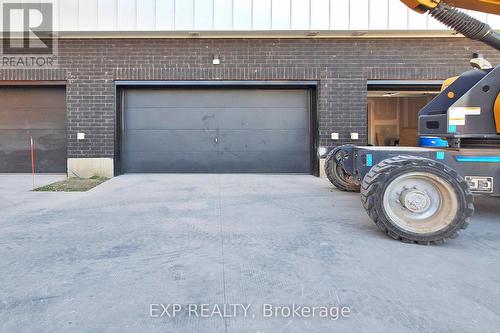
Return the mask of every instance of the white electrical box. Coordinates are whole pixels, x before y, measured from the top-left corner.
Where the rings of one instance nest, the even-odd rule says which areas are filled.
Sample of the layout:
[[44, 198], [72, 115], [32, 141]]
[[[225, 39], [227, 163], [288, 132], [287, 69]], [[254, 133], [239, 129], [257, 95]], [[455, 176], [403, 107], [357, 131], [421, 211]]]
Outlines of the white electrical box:
[[334, 140], [339, 140], [339, 133], [331, 133], [331, 139]]
[[357, 133], [351, 133], [351, 139], [354, 140], [358, 140], [359, 138], [359, 134]]

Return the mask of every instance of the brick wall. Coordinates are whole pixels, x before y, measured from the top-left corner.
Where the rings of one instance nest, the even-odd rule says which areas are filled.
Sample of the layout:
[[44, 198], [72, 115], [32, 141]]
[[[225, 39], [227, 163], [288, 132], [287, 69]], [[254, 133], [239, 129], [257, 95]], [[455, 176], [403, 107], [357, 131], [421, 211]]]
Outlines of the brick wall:
[[[474, 52], [481, 52], [494, 64], [500, 63], [500, 57], [496, 51], [480, 44], [461, 38], [433, 39], [382, 39], [360, 40], [338, 39], [108, 39], [61, 40], [59, 44], [59, 69], [27, 70], [0, 70], [0, 80], [67, 80], [68, 135], [68, 157], [114, 157], [115, 92], [113, 80], [318, 80], [318, 115], [321, 146], [332, 147], [338, 144], [349, 143], [348, 132], [360, 132], [359, 145], [367, 141], [367, 79], [442, 79], [459, 74], [470, 68], [468, 62]], [[341, 132], [341, 141], [330, 141], [330, 132]], [[213, 54], [221, 55], [221, 66], [212, 65]], [[86, 140], [77, 141], [76, 136], [79, 131], [87, 133]]]

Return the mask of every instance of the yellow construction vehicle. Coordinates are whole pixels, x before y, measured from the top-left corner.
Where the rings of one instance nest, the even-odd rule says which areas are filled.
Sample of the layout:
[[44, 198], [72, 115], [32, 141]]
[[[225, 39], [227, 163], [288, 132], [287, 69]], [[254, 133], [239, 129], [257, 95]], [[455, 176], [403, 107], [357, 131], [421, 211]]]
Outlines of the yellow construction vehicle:
[[496, 0], [401, 0], [405, 5], [412, 9], [420, 13], [425, 13], [436, 8], [441, 4], [447, 4], [452, 7], [465, 9], [500, 15], [500, 1]]
[[[366, 147], [346, 145], [335, 148], [327, 156], [325, 170], [331, 182], [342, 191], [360, 191], [363, 204], [368, 214], [378, 227], [391, 237], [402, 241], [423, 244], [436, 244], [457, 236], [459, 232], [467, 227], [474, 212], [473, 194], [500, 195], [500, 66], [494, 68], [484, 59], [471, 61], [474, 69], [444, 82], [442, 92], [419, 112], [419, 135], [439, 137], [447, 141], [449, 148]], [[457, 9], [460, 8], [500, 15], [500, 0], [400, 0], [408, 7], [420, 13], [427, 13], [442, 23], [467, 37], [484, 43], [500, 51], [500, 35], [488, 25]]]

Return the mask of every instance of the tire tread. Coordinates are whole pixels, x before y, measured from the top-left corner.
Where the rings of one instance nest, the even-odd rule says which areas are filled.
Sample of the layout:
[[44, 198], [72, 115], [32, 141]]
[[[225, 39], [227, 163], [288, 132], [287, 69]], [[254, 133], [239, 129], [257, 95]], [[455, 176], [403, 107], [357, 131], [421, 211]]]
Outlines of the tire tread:
[[[470, 222], [470, 218], [474, 212], [473, 196], [466, 181], [454, 170], [441, 163], [422, 157], [400, 155], [384, 160], [372, 168], [365, 177], [361, 186], [361, 201], [368, 214], [380, 230], [392, 238], [405, 242], [424, 245], [437, 244], [441, 244], [448, 240], [458, 237], [460, 231], [466, 229]], [[416, 167], [428, 167], [437, 168], [450, 175], [459, 185], [464, 192], [465, 201], [464, 206], [466, 208], [461, 217], [454, 223], [454, 227], [438, 237], [427, 238], [423, 236], [412, 238], [403, 233], [397, 233], [391, 222], [384, 216], [380, 214], [375, 201], [377, 195], [381, 195], [379, 189], [387, 180], [390, 174], [395, 170], [408, 165]]]
[[336, 165], [335, 157], [334, 157], [341, 148], [341, 146], [332, 150], [327, 156], [325, 162], [325, 172], [327, 177], [332, 184], [338, 189], [345, 192], [360, 192], [360, 185], [355, 184], [343, 179], [338, 179], [338, 178], [333, 171]]

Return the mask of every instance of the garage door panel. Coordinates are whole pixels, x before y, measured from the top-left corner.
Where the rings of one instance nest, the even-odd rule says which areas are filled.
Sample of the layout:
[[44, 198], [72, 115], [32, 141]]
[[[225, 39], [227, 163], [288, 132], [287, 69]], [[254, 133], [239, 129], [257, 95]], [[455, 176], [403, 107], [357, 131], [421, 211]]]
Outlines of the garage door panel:
[[59, 130], [9, 130], [7, 131], [0, 131], [0, 169], [3, 172], [31, 172], [30, 136], [33, 136], [35, 147], [35, 160], [36, 172], [47, 173], [64, 173], [66, 169], [66, 132]]
[[277, 151], [279, 146], [279, 151], [297, 151], [295, 150], [306, 151], [309, 149], [309, 142], [303, 139], [307, 138], [309, 131], [304, 129], [302, 130], [253, 130], [249, 131], [235, 130], [224, 130], [219, 133], [219, 142], [220, 150], [225, 151]]
[[[2, 108], [10, 109], [15, 108], [33, 108], [34, 106], [43, 108], [61, 108], [61, 101], [65, 101], [65, 90], [59, 87], [35, 87], [29, 86], [27, 87], [1, 87], [0, 92], [0, 101], [2, 101]], [[33, 101], [37, 101], [35, 105], [33, 103]]]
[[216, 131], [192, 130], [128, 130], [124, 132], [123, 143], [127, 147], [127, 151], [136, 152], [178, 152], [189, 151], [208, 152], [216, 150], [215, 138], [217, 138]]
[[[187, 173], [191, 172], [196, 173], [310, 173], [310, 163], [308, 159], [304, 160], [304, 152], [249, 152], [245, 153], [223, 152], [216, 153], [202, 152], [160, 153], [154, 155], [147, 153], [128, 153], [127, 160], [123, 162], [128, 164], [127, 171], [133, 173], [164, 173], [166, 168], [168, 172], [177, 173]], [[275, 163], [278, 159], [281, 163]]]
[[[304, 108], [293, 107], [283, 108], [247, 108], [243, 107], [233, 108], [224, 108], [220, 107], [214, 108], [173, 108], [127, 108], [126, 121], [128, 125], [126, 129], [217, 129], [223, 126], [227, 128], [258, 129], [275, 129], [304, 128], [308, 123], [308, 114], [304, 112]], [[282, 116], [286, 111], [286, 117]]]
[[304, 129], [302, 130], [213, 130], [208, 131], [203, 130], [125, 130], [122, 140], [128, 152], [183, 152], [187, 151], [202, 152], [227, 151], [276, 151], [278, 147], [282, 147], [278, 150], [289, 151], [301, 150], [305, 151], [309, 149], [309, 142], [303, 139], [308, 136], [308, 131]]
[[66, 172], [67, 147], [66, 122], [65, 91], [64, 87], [29, 87], [19, 86], [17, 87], [0, 87], [0, 172], [31, 172], [30, 141], [30, 136], [33, 136], [35, 145], [36, 171], [40, 173]]
[[[24, 151], [6, 152], [0, 151], [0, 169], [5, 173], [31, 173], [31, 162], [29, 156], [29, 151]], [[66, 149], [56, 150], [52, 149], [52, 150], [44, 152], [44, 158], [38, 159], [35, 165], [35, 173], [66, 173], [66, 157], [65, 159]], [[39, 151], [35, 150], [35, 156], [40, 156]]]
[[306, 129], [308, 128], [309, 122], [308, 123], [309, 118], [305, 108], [291, 108], [277, 108], [255, 109], [248, 109], [244, 108], [232, 110], [223, 110], [217, 120], [221, 119], [221, 127], [233, 129], [260, 130]]
[[185, 108], [173, 108], [127, 108], [126, 121], [128, 125], [126, 129], [201, 129], [215, 129], [216, 125], [213, 120], [215, 111], [211, 112], [204, 108], [185, 109]]
[[300, 107], [304, 108], [308, 108], [307, 91], [295, 89], [286, 90], [266, 89], [254, 90], [256, 89], [221, 89], [214, 95], [214, 89], [171, 89], [167, 90], [163, 89], [129, 89], [124, 100], [128, 108], [146, 107], [163, 107], [200, 108], [223, 107], [227, 108], [240, 107], [243, 105], [247, 107], [272, 108]]
[[7, 108], [3, 107], [0, 110], [0, 129], [28, 129], [32, 128], [43, 129], [58, 129], [65, 130], [66, 126], [66, 112], [65, 108], [59, 107], [48, 107], [26, 108], [27, 107], [19, 108]]

